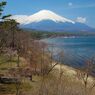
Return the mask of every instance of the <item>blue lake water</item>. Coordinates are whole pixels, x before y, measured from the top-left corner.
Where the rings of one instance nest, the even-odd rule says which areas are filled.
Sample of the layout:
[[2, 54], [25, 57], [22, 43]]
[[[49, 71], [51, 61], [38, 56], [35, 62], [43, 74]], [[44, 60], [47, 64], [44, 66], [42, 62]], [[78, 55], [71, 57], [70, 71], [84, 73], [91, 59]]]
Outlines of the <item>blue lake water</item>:
[[85, 63], [93, 57], [95, 56], [95, 36], [87, 36], [85, 37], [67, 37], [69, 38], [65, 37], [61, 37], [51, 38], [41, 40], [49, 44], [48, 48], [49, 47], [51, 50], [52, 48], [51, 44], [55, 46], [53, 46], [53, 52], [56, 54], [54, 55], [56, 60], [59, 52], [63, 52], [62, 62], [67, 65], [75, 67], [81, 67], [85, 65]]

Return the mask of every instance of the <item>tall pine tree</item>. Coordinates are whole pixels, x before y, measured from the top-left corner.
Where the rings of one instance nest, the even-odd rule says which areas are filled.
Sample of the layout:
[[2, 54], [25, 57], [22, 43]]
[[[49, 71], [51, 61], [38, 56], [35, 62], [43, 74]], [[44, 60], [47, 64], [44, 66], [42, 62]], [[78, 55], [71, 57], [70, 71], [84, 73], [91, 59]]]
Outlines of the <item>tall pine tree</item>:
[[0, 19], [4, 19], [11, 16], [10, 14], [5, 16], [3, 16], [4, 7], [6, 6], [7, 2], [3, 1], [1, 2], [0, 3]]

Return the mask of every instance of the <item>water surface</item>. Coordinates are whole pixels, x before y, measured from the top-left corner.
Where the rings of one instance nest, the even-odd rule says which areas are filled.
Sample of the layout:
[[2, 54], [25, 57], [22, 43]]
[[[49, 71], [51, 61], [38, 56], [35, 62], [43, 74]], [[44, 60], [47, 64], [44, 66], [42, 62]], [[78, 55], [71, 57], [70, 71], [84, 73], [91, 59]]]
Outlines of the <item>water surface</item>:
[[87, 61], [91, 59], [91, 58], [95, 56], [95, 36], [88, 36], [84, 37], [63, 37], [51, 38], [41, 40], [49, 44], [49, 46], [47, 47], [51, 48], [51, 44], [52, 44], [54, 45], [55, 59], [59, 58], [58, 57], [58, 53], [62, 51], [64, 53], [63, 55], [64, 57], [62, 58], [62, 62], [65, 64], [75, 67], [81, 67], [85, 65]]

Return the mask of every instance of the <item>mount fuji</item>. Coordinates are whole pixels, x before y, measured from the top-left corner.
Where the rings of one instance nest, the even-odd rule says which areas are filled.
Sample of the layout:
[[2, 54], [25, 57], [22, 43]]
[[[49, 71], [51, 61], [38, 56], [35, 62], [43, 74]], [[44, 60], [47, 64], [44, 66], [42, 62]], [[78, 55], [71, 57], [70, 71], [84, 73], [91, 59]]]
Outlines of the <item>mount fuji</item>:
[[95, 29], [91, 27], [90, 27], [87, 25], [83, 23], [77, 22], [74, 21], [61, 16], [49, 10], [42, 10], [34, 14], [29, 16], [25, 15], [15, 15], [11, 17], [11, 19], [15, 19], [16, 21], [20, 23], [20, 27], [23, 28], [31, 29], [35, 30], [46, 31], [50, 31], [63, 32], [61, 31], [69, 32], [74, 31], [72, 32], [76, 31], [80, 31], [79, 32], [83, 31], [87, 31], [88, 32], [93, 31], [91, 32], [95, 31]]

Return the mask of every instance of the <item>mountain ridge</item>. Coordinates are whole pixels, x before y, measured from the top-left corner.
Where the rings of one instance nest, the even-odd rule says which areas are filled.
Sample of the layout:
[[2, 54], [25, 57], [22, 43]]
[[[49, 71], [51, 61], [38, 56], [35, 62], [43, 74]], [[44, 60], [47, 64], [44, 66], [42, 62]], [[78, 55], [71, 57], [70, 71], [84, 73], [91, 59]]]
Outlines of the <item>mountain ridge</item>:
[[22, 15], [10, 17], [13, 19], [14, 19], [20, 23], [20, 27], [23, 28], [28, 28], [36, 30], [47, 31], [65, 31], [69, 32], [72, 31], [70, 32], [75, 31], [95, 31], [95, 29], [85, 24], [80, 22], [76, 22], [74, 21], [61, 16], [49, 10], [42, 10], [32, 15], [28, 16], [24, 15], [22, 17]]
[[[11, 19], [15, 19], [16, 20], [20, 23], [23, 24], [27, 24], [35, 22], [39, 22], [43, 20], [51, 20], [55, 22], [68, 22], [75, 23], [75, 22], [71, 20], [61, 16], [49, 10], [42, 10], [34, 14], [29, 16], [25, 15], [15, 15], [11, 17]], [[21, 21], [22, 20], [24, 21]]]

